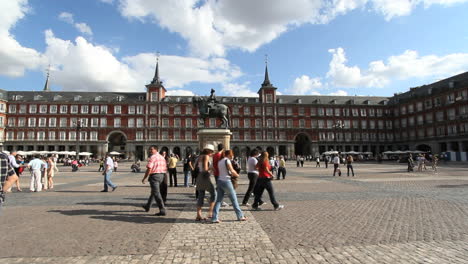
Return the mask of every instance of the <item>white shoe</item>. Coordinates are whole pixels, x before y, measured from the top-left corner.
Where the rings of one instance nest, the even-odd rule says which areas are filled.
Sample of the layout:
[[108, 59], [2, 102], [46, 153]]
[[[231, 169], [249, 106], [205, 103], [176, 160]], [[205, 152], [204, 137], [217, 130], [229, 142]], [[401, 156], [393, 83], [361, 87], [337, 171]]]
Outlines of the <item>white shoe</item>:
[[222, 202], [221, 207], [226, 207], [230, 205], [225, 202]]
[[284, 208], [284, 205], [280, 205], [273, 210], [277, 211], [280, 210]]

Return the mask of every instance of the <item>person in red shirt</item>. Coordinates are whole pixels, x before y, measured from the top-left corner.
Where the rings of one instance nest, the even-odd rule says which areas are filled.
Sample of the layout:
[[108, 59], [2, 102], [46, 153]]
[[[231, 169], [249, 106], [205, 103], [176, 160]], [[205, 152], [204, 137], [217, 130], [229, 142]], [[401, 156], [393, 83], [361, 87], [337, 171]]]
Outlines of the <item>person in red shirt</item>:
[[271, 166], [269, 160], [269, 153], [265, 151], [262, 154], [258, 163], [257, 162], [257, 167], [259, 174], [256, 185], [254, 191], [255, 199], [252, 208], [255, 210], [259, 210], [259, 204], [261, 200], [265, 188], [269, 194], [271, 202], [273, 205], [275, 210], [280, 210], [284, 208], [284, 205], [279, 204], [276, 200], [272, 183], [273, 175], [271, 170]]
[[219, 171], [218, 164], [219, 160], [221, 160], [223, 152], [224, 152], [224, 146], [221, 142], [217, 147], [218, 150], [219, 151], [212, 155], [213, 163], [213, 171], [216, 181], [218, 180], [219, 175]]

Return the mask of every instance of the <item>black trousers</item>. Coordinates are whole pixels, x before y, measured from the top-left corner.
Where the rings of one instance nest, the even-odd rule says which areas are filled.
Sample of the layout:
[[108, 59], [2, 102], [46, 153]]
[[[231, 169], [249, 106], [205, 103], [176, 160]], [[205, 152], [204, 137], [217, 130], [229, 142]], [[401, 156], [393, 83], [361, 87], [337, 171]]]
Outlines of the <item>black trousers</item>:
[[258, 176], [258, 174], [254, 173], [248, 173], [249, 185], [244, 197], [242, 204], [244, 204], [248, 203], [248, 201], [252, 193], [253, 192], [257, 182]]
[[279, 205], [277, 201], [276, 200], [272, 183], [271, 178], [261, 178], [259, 177], [255, 186], [254, 191], [255, 199], [252, 208], [256, 208], [258, 207], [262, 197], [264, 190], [266, 189], [269, 195], [271, 203], [273, 204], [274, 208], [277, 208]]
[[149, 175], [149, 181], [151, 188], [151, 193], [150, 195], [146, 206], [151, 209], [151, 205], [153, 201], [154, 200], [155, 200], [161, 212], [164, 212], [165, 210], [164, 202], [161, 193], [161, 185], [164, 181], [164, 173], [158, 173], [154, 174]]
[[[170, 168], [168, 169], [169, 175], [170, 184], [171, 188], [173, 186], [177, 187], [177, 172], [176, 168]], [[173, 184], [174, 182], [174, 186]]]
[[164, 173], [164, 179], [160, 184], [160, 192], [164, 203], [166, 203], [167, 197], [168, 186], [167, 183], [167, 173]]
[[286, 173], [286, 168], [284, 167], [279, 167], [278, 170], [277, 176], [277, 180], [279, 180], [281, 176], [282, 173], [283, 179], [285, 179]]
[[334, 170], [333, 175], [334, 177], [337, 171], [338, 171], [339, 176], [341, 176], [341, 171], [339, 167], [339, 164], [334, 164]]
[[349, 176], [350, 169], [352, 173], [352, 176], [354, 176], [354, 174], [353, 165], [351, 164], [347, 164], [347, 176]]

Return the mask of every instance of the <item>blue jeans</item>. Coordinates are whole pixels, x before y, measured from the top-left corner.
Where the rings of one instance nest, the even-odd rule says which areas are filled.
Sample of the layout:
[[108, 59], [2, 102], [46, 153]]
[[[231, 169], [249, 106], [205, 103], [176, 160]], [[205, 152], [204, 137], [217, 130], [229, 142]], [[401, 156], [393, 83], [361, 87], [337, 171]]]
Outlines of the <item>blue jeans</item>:
[[109, 186], [113, 188], [117, 187], [115, 186], [117, 185], [113, 184], [110, 178], [112, 174], [113, 170], [109, 170], [105, 173], [104, 182], [104, 191], [108, 191], [108, 186]]
[[229, 179], [228, 181], [218, 180], [217, 183], [217, 198], [213, 214], [212, 221], [216, 221], [219, 220], [218, 217], [222, 201], [223, 201], [224, 195], [226, 193], [227, 193], [229, 198], [230, 198], [232, 204], [238, 220], [244, 217], [243, 213], [239, 206], [235, 190], [234, 189], [231, 181]]
[[185, 171], [184, 172], [184, 187], [189, 187], [189, 180], [191, 175], [191, 171], [189, 170]]

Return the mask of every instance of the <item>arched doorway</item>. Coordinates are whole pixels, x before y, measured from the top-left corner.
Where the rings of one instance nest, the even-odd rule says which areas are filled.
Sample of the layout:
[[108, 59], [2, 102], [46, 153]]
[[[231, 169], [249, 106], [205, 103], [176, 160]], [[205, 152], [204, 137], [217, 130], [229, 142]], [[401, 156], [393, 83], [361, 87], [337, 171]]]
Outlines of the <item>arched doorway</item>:
[[425, 152], [431, 152], [431, 148], [430, 146], [425, 144], [420, 144], [422, 145], [418, 145], [416, 148], [417, 150]]
[[235, 157], [239, 157], [240, 155], [239, 146], [238, 148], [237, 146], [233, 148], [234, 155]]
[[193, 151], [191, 147], [186, 147], [185, 151], [185, 155], [192, 154], [193, 154]]
[[174, 146], [173, 151], [172, 153], [177, 155], [178, 156], [180, 157], [178, 158], [183, 158], [181, 155], [180, 147], [175, 147]]
[[269, 146], [270, 147], [267, 147], [266, 151], [268, 152], [270, 157], [273, 157], [275, 155], [275, 151], [273, 147]]
[[306, 134], [301, 133], [297, 135], [295, 139], [295, 155], [300, 155], [302, 156], [307, 155], [311, 155], [311, 147], [310, 149], [311, 142], [309, 138]]
[[169, 149], [166, 147], [162, 147], [160, 150], [160, 154], [163, 154], [165, 151], [166, 155], [169, 155]]
[[125, 149], [127, 138], [125, 134], [123, 132], [119, 131], [114, 131], [116, 132], [111, 132], [108, 137], [108, 150], [109, 152], [114, 151], [120, 152], [125, 151]]

